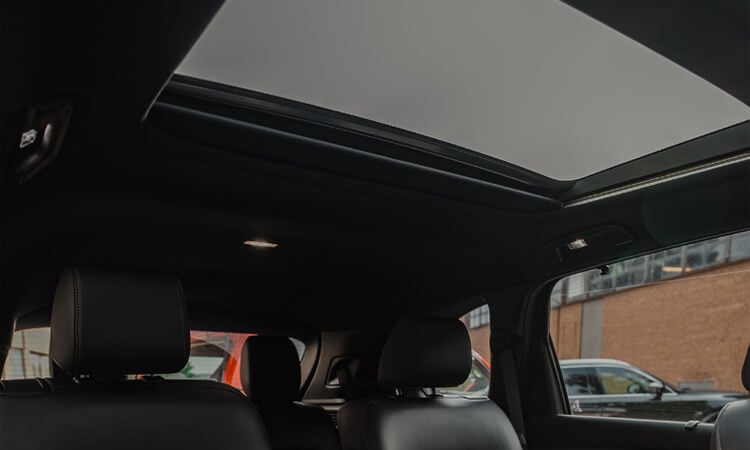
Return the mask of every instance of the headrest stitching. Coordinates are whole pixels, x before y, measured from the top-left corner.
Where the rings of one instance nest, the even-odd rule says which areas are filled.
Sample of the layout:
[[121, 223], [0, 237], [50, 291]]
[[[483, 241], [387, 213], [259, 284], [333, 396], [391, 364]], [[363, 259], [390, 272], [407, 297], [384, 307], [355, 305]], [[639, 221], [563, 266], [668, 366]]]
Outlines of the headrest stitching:
[[80, 275], [77, 268], [71, 271], [74, 285], [74, 304], [75, 308], [74, 329], [74, 366], [76, 373], [80, 372], [81, 334], [81, 291], [79, 279]]
[[[180, 332], [184, 335], [186, 330], [185, 323], [185, 315], [184, 306], [186, 302], [183, 289], [179, 279], [175, 276], [174, 281], [177, 288], [178, 294], [177, 293], [180, 312]], [[189, 353], [190, 351], [188, 341], [189, 343], [189, 338], [183, 342], [183, 356], [189, 359]]]
[[422, 329], [421, 324], [417, 324], [415, 327], [416, 358], [416, 371], [418, 379], [422, 379], [423, 371], [423, 364], [422, 349], [420, 340], [420, 336]]

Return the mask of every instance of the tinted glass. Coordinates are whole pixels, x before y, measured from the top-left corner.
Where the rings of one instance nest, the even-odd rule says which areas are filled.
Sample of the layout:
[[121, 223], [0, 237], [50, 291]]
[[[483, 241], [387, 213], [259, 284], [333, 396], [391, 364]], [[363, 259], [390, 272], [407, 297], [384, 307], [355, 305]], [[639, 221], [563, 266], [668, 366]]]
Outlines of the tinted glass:
[[[191, 353], [186, 365], [180, 372], [173, 374], [163, 374], [162, 376], [169, 379], [212, 379], [242, 389], [240, 375], [240, 360], [242, 347], [246, 338], [253, 333], [241, 333], [206, 331], [190, 331]], [[2, 377], [4, 379], [20, 379], [40, 377], [49, 377], [49, 327], [18, 331], [14, 333], [11, 349], [6, 361]], [[300, 361], [303, 356], [305, 347], [299, 339], [289, 338], [296, 347]]]
[[631, 370], [621, 368], [607, 367], [598, 367], [596, 371], [603, 393], [608, 395], [617, 394], [643, 394], [648, 393], [649, 385], [652, 381]]
[[7, 357], [1, 379], [14, 380], [12, 379], [39, 378], [49, 377], [50, 373], [49, 368], [49, 327], [24, 330], [15, 332], [12, 339], [11, 347]]
[[711, 84], [634, 41], [559, 1], [506, 1], [460, 2], [427, 0], [356, 2], [321, 0], [313, 2], [284, 1], [254, 2], [235, 0], [226, 3], [176, 71], [180, 73], [295, 100], [379, 122], [458, 145], [560, 179], [575, 179], [750, 118], [750, 109]]
[[[750, 320], [750, 233], [746, 231], [664, 250], [611, 264], [605, 276], [597, 269], [571, 275], [560, 280], [552, 290], [550, 298], [550, 334], [561, 363], [572, 412], [578, 414], [681, 421], [696, 420], [712, 422], [723, 405], [748, 395], [741, 381], [741, 367], [747, 351], [747, 325]], [[572, 371], [575, 366], [592, 369], [593, 380]]]
[[591, 395], [596, 393], [593, 382], [591, 370], [584, 368], [563, 368], [562, 371], [567, 394], [570, 396], [587, 395]]
[[[231, 385], [242, 391], [240, 371], [240, 363], [242, 348], [247, 337], [255, 335], [254, 333], [243, 333], [204, 331], [192, 331], [191, 335], [191, 354], [187, 364], [179, 373], [161, 375], [169, 379], [211, 379]], [[299, 360], [304, 356], [304, 344], [296, 338], [290, 338], [298, 352]]]

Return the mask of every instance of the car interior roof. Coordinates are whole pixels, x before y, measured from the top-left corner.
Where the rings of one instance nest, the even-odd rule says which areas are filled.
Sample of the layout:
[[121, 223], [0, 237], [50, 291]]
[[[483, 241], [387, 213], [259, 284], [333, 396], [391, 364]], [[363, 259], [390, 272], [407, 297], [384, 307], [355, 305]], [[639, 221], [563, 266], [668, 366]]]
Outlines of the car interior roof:
[[[525, 175], [509, 166], [498, 170], [500, 177], [485, 181], [390, 158], [374, 164], [371, 153], [342, 145], [342, 157], [314, 158], [327, 152], [303, 137], [317, 130], [309, 124], [292, 133], [247, 126], [236, 109], [218, 108], [210, 120], [178, 99], [176, 84], [166, 85], [174, 70], [222, 2], [214, 1], [189, 2], [176, 14], [173, 3], [158, 1], [115, 8], [101, 4], [92, 7], [102, 20], [91, 23], [66, 4], [5, 1], [2, 16], [2, 177], [2, 309], [16, 317], [48, 311], [58, 274], [70, 265], [163, 271], [180, 275], [190, 307], [204, 317], [239, 312], [275, 320], [281, 317], [321, 330], [339, 330], [374, 323], [391, 323], [400, 316], [419, 313], [456, 316], [483, 302], [483, 298], [519, 285], [549, 281], [564, 274], [699, 239], [745, 229], [750, 222], [750, 167], [747, 160], [577, 206], [565, 206], [572, 191], [576, 198], [613, 187], [589, 180], [589, 187], [506, 180]], [[45, 170], [24, 184], [17, 183], [10, 168], [18, 155], [16, 139], [27, 107], [66, 97], [74, 105], [73, 119], [58, 158]], [[715, 139], [696, 140], [694, 153], [632, 163], [651, 166], [653, 176], [689, 166], [706, 154], [716, 158]], [[568, 240], [607, 227], [626, 238], [558, 261], [555, 252]], [[750, 149], [748, 122], [724, 131], [726, 156], [736, 156]], [[278, 248], [261, 250], [242, 245], [249, 238], [278, 242]], [[620, 185], [638, 181], [623, 174]], [[27, 49], [6, 44], [26, 40]], [[247, 146], [247, 152], [237, 152], [238, 142]], [[223, 134], [207, 137], [218, 128]]]

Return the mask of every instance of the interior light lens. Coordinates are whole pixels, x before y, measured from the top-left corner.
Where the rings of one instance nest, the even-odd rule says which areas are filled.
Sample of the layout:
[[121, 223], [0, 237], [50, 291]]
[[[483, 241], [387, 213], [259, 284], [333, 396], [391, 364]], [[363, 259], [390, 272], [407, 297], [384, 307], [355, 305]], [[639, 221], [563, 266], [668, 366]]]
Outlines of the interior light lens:
[[278, 243], [271, 242], [260, 240], [247, 240], [243, 242], [244, 245], [256, 248], [261, 248], [265, 249], [270, 248], [274, 248], [278, 247]]
[[577, 250], [582, 249], [588, 246], [588, 244], [586, 240], [582, 238], [578, 238], [572, 241], [571, 241], [566, 244], [569, 249], [572, 250]]

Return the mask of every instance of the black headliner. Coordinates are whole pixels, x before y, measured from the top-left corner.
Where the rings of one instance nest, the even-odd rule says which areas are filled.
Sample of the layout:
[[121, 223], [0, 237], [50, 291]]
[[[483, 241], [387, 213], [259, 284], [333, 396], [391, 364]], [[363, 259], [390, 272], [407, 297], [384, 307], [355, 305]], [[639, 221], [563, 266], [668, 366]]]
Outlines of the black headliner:
[[[346, 327], [415, 312], [464, 310], [486, 295], [528, 282], [541, 282], [567, 272], [682, 242], [745, 228], [750, 224], [750, 165], [747, 161], [691, 177], [577, 207], [563, 208], [561, 186], [527, 190], [544, 199], [537, 206], [510, 207], [519, 197], [495, 186], [454, 185], [452, 180], [435, 181], [434, 174], [390, 165], [376, 166], [365, 152], [327, 160], [311, 157], [309, 147], [290, 141], [288, 136], [229, 126], [253, 150], [242, 154], [224, 144], [222, 136], [200, 140], [202, 128], [169, 128], [177, 116], [168, 107], [176, 98], [165, 96], [144, 125], [141, 120], [149, 105], [219, 3], [187, 1], [178, 13], [164, 0], [110, 10], [100, 5], [96, 22], [61, 4], [30, 2], [3, 3], [2, 26], [2, 283], [0, 287], [4, 306], [21, 314], [48, 307], [58, 272], [69, 265], [135, 268], [175, 272], [181, 276], [192, 308], [237, 311], [293, 318], [325, 329]], [[62, 95], [72, 97], [75, 109], [72, 125], [56, 163], [26, 184], [19, 185], [9, 176], [8, 163], [13, 156], [24, 107]], [[555, 266], [537, 256], [547, 242], [602, 225], [619, 225], [635, 236], [635, 243], [605, 254], [592, 254]], [[281, 243], [274, 251], [257, 251], [241, 245], [248, 238], [267, 238]], [[49, 42], [55, 42], [61, 52], [44, 53]], [[750, 148], [746, 125], [738, 139]], [[702, 144], [702, 151], [712, 154], [712, 147]]]

